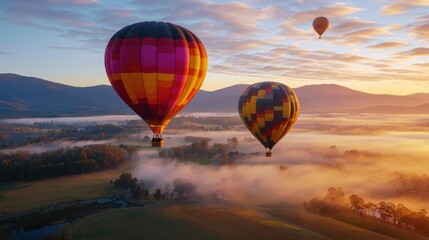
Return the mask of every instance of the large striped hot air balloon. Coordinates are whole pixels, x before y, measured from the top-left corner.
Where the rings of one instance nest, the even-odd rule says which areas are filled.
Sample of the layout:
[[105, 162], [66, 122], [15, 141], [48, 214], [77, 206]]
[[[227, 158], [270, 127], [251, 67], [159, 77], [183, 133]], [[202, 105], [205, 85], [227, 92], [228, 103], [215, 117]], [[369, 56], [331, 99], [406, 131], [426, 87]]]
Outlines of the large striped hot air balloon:
[[252, 134], [263, 144], [267, 151], [266, 156], [271, 156], [271, 150], [288, 132], [297, 120], [300, 110], [299, 100], [295, 92], [290, 88], [283, 84], [275, 82], [264, 82], [254, 84], [248, 87], [239, 98], [238, 107], [239, 114], [243, 122]]
[[186, 28], [167, 22], [140, 22], [125, 27], [114, 34], [107, 45], [105, 53], [105, 66], [107, 74], [113, 88], [126, 104], [132, 109], [149, 125], [153, 132], [152, 146], [159, 147], [163, 145], [161, 133], [175, 115], [182, 110], [195, 95], [202, 85], [207, 69], [207, 55], [204, 45], [196, 35]]

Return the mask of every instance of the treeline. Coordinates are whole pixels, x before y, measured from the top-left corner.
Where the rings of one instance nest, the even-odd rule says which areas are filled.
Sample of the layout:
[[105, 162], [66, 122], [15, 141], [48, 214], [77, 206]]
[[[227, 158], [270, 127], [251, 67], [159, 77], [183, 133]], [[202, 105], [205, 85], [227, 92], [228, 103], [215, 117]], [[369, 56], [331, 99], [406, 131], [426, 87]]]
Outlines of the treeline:
[[196, 189], [195, 185], [191, 183], [189, 179], [182, 178], [178, 178], [174, 179], [172, 183], [174, 189], [170, 190], [170, 183], [167, 183], [163, 190], [161, 188], [157, 188], [152, 194], [147, 186], [146, 188], [145, 182], [134, 177], [133, 177], [131, 173], [123, 172], [119, 178], [112, 182], [116, 187], [120, 188], [130, 195], [133, 199], [140, 200], [149, 200], [154, 199], [158, 200], [165, 199], [174, 199], [178, 200], [183, 199], [188, 199], [196, 195]]
[[209, 145], [210, 138], [198, 137], [189, 137], [185, 137], [185, 141], [193, 141], [191, 144], [178, 146], [177, 147], [167, 148], [160, 150], [158, 154], [160, 158], [175, 158], [181, 160], [194, 157], [202, 157], [210, 160], [212, 164], [221, 165], [229, 165], [234, 164], [241, 157], [245, 155], [234, 150], [239, 146], [238, 138], [234, 137], [230, 139], [227, 139], [228, 143], [226, 144], [216, 143]]
[[390, 197], [409, 197], [426, 201], [429, 200], [429, 176], [425, 174], [419, 175], [414, 174], [410, 175], [400, 173], [396, 173], [396, 178], [392, 179], [390, 185], [394, 187], [392, 187], [383, 191], [383, 195]]
[[207, 117], [195, 116], [184, 116], [180, 117], [176, 117], [174, 121], [169, 124], [169, 128], [182, 129], [194, 131], [224, 131], [231, 130], [237, 127], [241, 128], [242, 124], [241, 120], [236, 117], [230, 117], [224, 116], [226, 117], [216, 116]]
[[340, 211], [348, 211], [363, 217], [374, 219], [393, 226], [429, 236], [429, 218], [427, 210], [423, 209], [416, 211], [411, 210], [402, 204], [395, 204], [391, 202], [380, 201], [379, 203], [367, 202], [361, 197], [355, 194], [350, 195], [347, 202], [342, 188], [336, 188], [330, 187], [325, 197], [321, 198], [313, 198], [308, 202], [304, 202], [305, 208], [309, 211], [315, 213], [327, 215]]
[[[61, 140], [79, 141], [88, 140], [103, 140], [115, 138], [125, 138], [130, 139], [130, 135], [135, 133], [141, 131], [141, 127], [131, 126], [121, 126], [109, 124], [86, 126], [76, 126], [60, 125], [55, 129], [52, 128], [58, 125], [51, 124], [47, 126], [42, 125], [47, 128], [42, 128], [36, 123], [32, 125], [12, 124], [0, 124], [0, 129], [5, 128], [5, 130], [0, 135], [0, 148], [12, 148], [28, 144], [45, 143]], [[134, 137], [134, 140], [143, 140], [139, 138]]]
[[35, 154], [31, 154], [27, 152], [15, 152], [8, 154], [0, 153], [0, 182], [13, 181], [28, 181], [53, 177], [88, 173], [103, 170], [113, 169], [126, 160], [127, 154], [125, 150], [117, 146], [105, 145], [87, 145], [87, 146], [62, 149]]

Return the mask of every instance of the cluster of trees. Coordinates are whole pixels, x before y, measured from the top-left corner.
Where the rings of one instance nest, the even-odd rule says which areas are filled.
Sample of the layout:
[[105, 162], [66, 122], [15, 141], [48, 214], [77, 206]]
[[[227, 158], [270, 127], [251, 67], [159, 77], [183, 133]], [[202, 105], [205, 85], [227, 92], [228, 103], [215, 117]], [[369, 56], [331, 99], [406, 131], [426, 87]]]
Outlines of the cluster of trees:
[[388, 196], [396, 197], [401, 196], [411, 197], [422, 200], [429, 200], [429, 176], [425, 174], [419, 175], [414, 174], [412, 175], [408, 175], [400, 173], [395, 173], [397, 174], [396, 178], [392, 180], [391, 184], [392, 188], [391, 189], [387, 189], [383, 192]]
[[192, 157], [202, 157], [210, 159], [214, 164], [221, 165], [228, 165], [235, 164], [236, 160], [243, 156], [243, 154], [232, 150], [236, 149], [239, 143], [237, 138], [235, 137], [229, 139], [227, 144], [216, 143], [209, 145], [210, 138], [196, 137], [185, 137], [185, 141], [188, 138], [193, 140], [193, 143], [187, 145], [183, 145], [175, 147], [162, 149], [159, 153], [159, 157], [164, 158], [171, 158], [184, 159]]
[[126, 136], [131, 133], [133, 133], [129, 127], [121, 126], [110, 124], [104, 124], [102, 125], [96, 125], [83, 127], [65, 128], [62, 129], [61, 132], [55, 133], [55, 137], [61, 139], [66, 138], [76, 140], [101, 140], [108, 139], [116, 137], [121, 137]]
[[382, 201], [376, 204], [371, 202], [366, 202], [363, 198], [354, 194], [349, 197], [350, 203], [349, 209], [355, 213], [361, 216], [378, 219], [384, 222], [395, 226], [401, 228], [429, 235], [429, 218], [427, 215], [427, 209], [420, 209], [419, 211], [415, 211], [411, 210], [402, 204], [396, 204], [389, 202]]
[[46, 143], [61, 140], [70, 140], [74, 141], [89, 140], [101, 140], [115, 138], [129, 138], [131, 134], [141, 131], [141, 128], [137, 126], [123, 126], [111, 124], [93, 125], [83, 127], [78, 125], [68, 125], [53, 123], [35, 123], [31, 125], [17, 124], [0, 124], [0, 148], [8, 148], [20, 146], [27, 144]]
[[176, 199], [186, 199], [196, 195], [196, 187], [191, 183], [189, 179], [181, 178], [177, 178], [173, 180], [173, 189], [170, 193], [170, 183], [167, 183], [165, 187], [164, 192], [159, 188], [155, 189], [151, 194], [149, 188], [145, 188], [145, 182], [134, 177], [133, 177], [131, 173], [124, 172], [116, 180], [111, 182], [117, 187], [121, 188], [125, 192], [129, 192], [132, 198], [138, 200], [149, 200], [152, 198], [158, 200], [169, 198]]
[[13, 152], [9, 154], [0, 153], [0, 182], [13, 181], [28, 181], [52, 177], [87, 173], [115, 168], [127, 159], [127, 155], [125, 150], [117, 146], [106, 145], [89, 145], [81, 147], [77, 147], [62, 149], [40, 153], [32, 154], [25, 152]]
[[347, 202], [344, 192], [341, 188], [334, 188], [329, 188], [325, 197], [321, 198], [312, 198], [308, 203], [304, 201], [304, 206], [308, 211], [320, 214], [325, 214], [329, 215], [338, 211], [350, 211], [360, 216], [378, 220], [384, 223], [389, 224], [404, 229], [427, 235], [429, 235], [429, 218], [427, 210], [423, 209], [416, 211], [411, 210], [402, 204], [395, 204], [391, 202], [380, 201], [379, 203], [367, 202], [361, 197], [355, 194], [350, 195]]
[[183, 116], [179, 117], [176, 117], [174, 121], [169, 124], [169, 128], [177, 128], [195, 131], [224, 131], [233, 129], [238, 126], [242, 127], [242, 123], [240, 119], [235, 117], [230, 117], [224, 116], [226, 117], [214, 116], [209, 117], [195, 116]]
[[129, 191], [134, 199], [140, 200], [141, 199], [148, 199], [149, 195], [149, 190], [145, 189], [145, 185], [143, 180], [139, 180], [135, 177], [133, 177], [131, 173], [129, 173], [125, 172], [121, 174], [119, 178], [114, 181], [113, 183], [115, 186], [120, 188], [125, 191]]

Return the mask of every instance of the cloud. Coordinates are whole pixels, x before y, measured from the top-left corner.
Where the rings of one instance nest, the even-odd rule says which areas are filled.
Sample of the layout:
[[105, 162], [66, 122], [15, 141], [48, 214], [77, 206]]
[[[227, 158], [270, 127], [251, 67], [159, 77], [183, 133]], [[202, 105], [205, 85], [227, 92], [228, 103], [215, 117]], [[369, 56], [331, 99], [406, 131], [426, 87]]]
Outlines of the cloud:
[[316, 17], [320, 16], [324, 16], [328, 18], [329, 19], [330, 18], [348, 15], [364, 10], [364, 9], [360, 8], [352, 7], [344, 3], [334, 3], [333, 5], [321, 7], [316, 9], [310, 10], [300, 11], [294, 14], [293, 15], [289, 21], [291, 24], [298, 25], [300, 24], [312, 22]]
[[376, 24], [375, 22], [365, 21], [355, 18], [345, 18], [338, 24], [331, 24], [333, 25], [330, 31], [336, 32], [340, 32], [340, 33], [344, 32], [355, 31], [362, 28], [366, 28], [375, 26]]
[[418, 38], [422, 39], [429, 40], [429, 23], [425, 23], [427, 24], [423, 24], [415, 26], [412, 29], [412, 31]]
[[383, 28], [367, 28], [355, 31], [344, 34], [345, 41], [344, 39], [343, 43], [350, 45], [354, 45], [358, 44], [374, 39], [375, 36], [382, 35], [386, 35], [391, 34], [390, 32]]
[[38, 3], [47, 4], [57, 4], [74, 5], [86, 5], [99, 4], [98, 0], [38, 0]]
[[400, 57], [415, 57], [428, 56], [429, 54], [429, 48], [425, 47], [417, 47], [419, 48], [415, 48], [405, 51], [397, 52], [395, 55], [395, 56]]
[[415, 20], [415, 21], [420, 22], [425, 21], [429, 21], [429, 14], [422, 16], [416, 19]]
[[[216, 31], [217, 34], [230, 34], [243, 36], [244, 35], [252, 35], [259, 32], [259, 20], [261, 20], [268, 17], [268, 13], [272, 10], [268, 9], [261, 9], [242, 2], [224, 2], [226, 3], [209, 2], [197, 0], [188, 0], [173, 2], [163, 0], [153, 4], [153, 1], [143, 0], [137, 0], [134, 4], [145, 5], [143, 4], [149, 5], [157, 11], [164, 6], [164, 9], [160, 9], [166, 14], [159, 20], [172, 20], [172, 22], [190, 24], [198, 26], [195, 24], [209, 22], [212, 24], [200, 25], [208, 28], [192, 30], [198, 32], [211, 32]], [[198, 8], [198, 12], [194, 10]]]
[[88, 51], [98, 53], [102, 52], [100, 51], [92, 48], [84, 47], [78, 47], [62, 46], [50, 46], [47, 48], [61, 50], [79, 51]]
[[107, 8], [109, 9], [104, 9], [98, 12], [98, 13], [101, 17], [100, 16], [100, 20], [109, 21], [112, 19], [118, 20], [119, 19], [124, 19], [129, 21], [130, 19], [137, 18], [136, 15], [136, 11], [135, 9], [127, 8]]
[[98, 0], [71, 0], [71, 3], [78, 4], [84, 4], [82, 5], [91, 4], [97, 4], [99, 3]]
[[[29, 1], [27, 2], [15, 2], [4, 12], [4, 16], [8, 19], [13, 22], [20, 23], [24, 23], [28, 22], [38, 24], [35, 19], [54, 21], [58, 24], [63, 25], [70, 27], [74, 27], [78, 28], [92, 26], [95, 24], [90, 21], [84, 20], [85, 18], [79, 14], [74, 11], [62, 9], [55, 9], [50, 6], [45, 4], [41, 4], [34, 2]], [[44, 26], [49, 26], [49, 24], [45, 22]]]
[[427, 63], [420, 63], [412, 64], [415, 66], [421, 68], [426, 68], [424, 69], [429, 68], [429, 62], [425, 62]]
[[411, 1], [407, 0], [393, 0], [387, 5], [383, 6], [380, 10], [380, 14], [385, 15], [393, 15], [404, 14], [408, 12], [409, 10], [425, 6], [429, 6], [429, 1], [425, 0], [415, 0]]
[[405, 46], [407, 45], [407, 43], [401, 42], [383, 42], [373, 45], [367, 46], [367, 48], [374, 49], [380, 49], [393, 48]]
[[[9, 1], [0, 19], [9, 23], [22, 25], [53, 33], [60, 38], [65, 38], [73, 41], [72, 45], [64, 44], [51, 44], [50, 48], [61, 50], [86, 50], [99, 53], [103, 52], [107, 42], [114, 33], [123, 27], [134, 22], [151, 20], [173, 22], [191, 30], [202, 40], [209, 54], [210, 61], [209, 72], [228, 74], [245, 79], [249, 76], [282, 79], [286, 77], [295, 80], [333, 81], [341, 79], [347, 81], [363, 81], [386, 80], [394, 76], [394, 68], [406, 69], [410, 66], [404, 63], [393, 54], [382, 56], [373, 55], [368, 49], [378, 49], [400, 47], [406, 44], [412, 47], [423, 47], [422, 42], [429, 38], [427, 22], [428, 15], [423, 14], [413, 22], [387, 26], [383, 21], [373, 21], [369, 13], [358, 17], [352, 15], [366, 9], [347, 3], [334, 3], [322, 0], [284, 1], [267, 0], [245, 1], [219, 1], [185, 0], [178, 1], [162, 0], [130, 0], [129, 4], [120, 6], [108, 2], [61, 0], [42, 0], [40, 1]], [[317, 36], [311, 28], [312, 19], [322, 14], [332, 21], [324, 39], [316, 42]], [[407, 81], [424, 78], [418, 65], [413, 65], [407, 76]], [[414, 33], [406, 35], [405, 30]], [[363, 67], [367, 71], [357, 71]]]

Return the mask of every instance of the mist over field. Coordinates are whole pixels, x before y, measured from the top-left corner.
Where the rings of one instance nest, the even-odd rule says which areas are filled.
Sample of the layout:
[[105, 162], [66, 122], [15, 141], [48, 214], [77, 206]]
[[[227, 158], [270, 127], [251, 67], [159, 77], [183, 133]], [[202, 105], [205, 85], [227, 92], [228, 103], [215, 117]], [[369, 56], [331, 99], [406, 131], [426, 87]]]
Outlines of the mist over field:
[[114, 139], [110, 139], [108, 140], [92, 141], [88, 140], [80, 141], [75, 141], [61, 140], [55, 141], [48, 143], [40, 143], [28, 144], [14, 148], [0, 150], [0, 153], [9, 153], [21, 151], [31, 153], [41, 153], [43, 152], [56, 150], [62, 148], [82, 147], [83, 146], [97, 144], [107, 144], [111, 143], [116, 140]]
[[[188, 114], [179, 120], [175, 119], [163, 134], [166, 148], [192, 144], [192, 139], [188, 136], [210, 138], [209, 144], [219, 143], [227, 144], [229, 139], [234, 137], [238, 138], [238, 146], [233, 150], [244, 154], [233, 167], [229, 166], [204, 165], [172, 159], [160, 158], [158, 154], [159, 149], [141, 149], [134, 158], [132, 174], [146, 181], [153, 190], [157, 188], [164, 189], [166, 184], [177, 178], [187, 178], [194, 184], [201, 195], [211, 196], [215, 193], [222, 198], [254, 204], [300, 203], [315, 196], [323, 195], [329, 187], [342, 187], [347, 195], [357, 194], [368, 200], [376, 202], [383, 200], [406, 204], [412, 208], [429, 208], [427, 201], [429, 194], [425, 186], [429, 186], [429, 177], [425, 175], [429, 165], [426, 157], [429, 153], [429, 128], [427, 115], [386, 115], [302, 114], [294, 128], [273, 149], [273, 157], [265, 158], [265, 149], [245, 128], [236, 115], [221, 115]], [[41, 142], [3, 149], [2, 153], [22, 151], [37, 153], [63, 148], [96, 144], [117, 144], [128, 139], [111, 138], [97, 141], [82, 140], [84, 141], [58, 140], [50, 142]], [[124, 126], [135, 117], [104, 116], [98, 117], [47, 119], [20, 119], [21, 124], [33, 124], [43, 122], [54, 122], [76, 126], [84, 126], [96, 124], [115, 124]], [[147, 129], [129, 135], [137, 142], [147, 136], [151, 137], [152, 133]], [[226, 126], [226, 129], [210, 130], [214, 126]], [[179, 122], [180, 127], [174, 127], [175, 121]], [[209, 122], [202, 125], [198, 121]], [[196, 118], [204, 119], [192, 122]]]
[[[225, 166], [200, 165], [192, 163], [185, 163], [174, 160], [159, 159], [156, 150], [141, 150], [136, 158], [137, 167], [133, 171], [138, 178], [150, 180], [154, 187], [164, 188], [165, 184], [177, 178], [188, 178], [196, 185], [200, 194], [209, 195], [215, 192], [225, 198], [245, 203], [260, 204], [272, 204], [289, 202], [298, 203], [318, 195], [323, 195], [329, 187], [342, 187], [347, 195], [357, 194], [371, 201], [391, 201], [405, 204], [411, 208], [428, 208], [427, 198], [429, 194], [420, 183], [423, 182], [429, 184], [429, 178], [425, 175], [429, 165], [426, 158], [428, 152], [429, 134], [426, 130], [427, 126], [420, 126], [415, 122], [424, 122], [427, 116], [411, 118], [407, 116], [392, 118], [385, 116], [366, 116], [350, 117], [346, 116], [322, 117], [309, 117], [303, 116], [297, 125], [273, 150], [273, 157], [266, 159], [263, 147], [256, 141], [252, 140], [252, 135], [245, 130], [233, 131], [187, 132], [188, 136], [207, 137], [211, 139], [210, 143], [226, 143], [228, 138], [237, 137], [239, 142], [238, 151], [247, 154], [233, 167]], [[165, 141], [168, 146], [177, 146], [185, 143], [182, 136], [178, 134]], [[306, 128], [309, 123], [321, 124], [315, 129]], [[406, 130], [396, 127], [404, 124]], [[372, 117], [378, 121], [365, 120]], [[348, 129], [346, 133], [337, 129]], [[357, 131], [357, 129], [366, 129], [367, 131]], [[257, 156], [250, 153], [261, 153]], [[371, 130], [377, 127], [377, 131]]]

